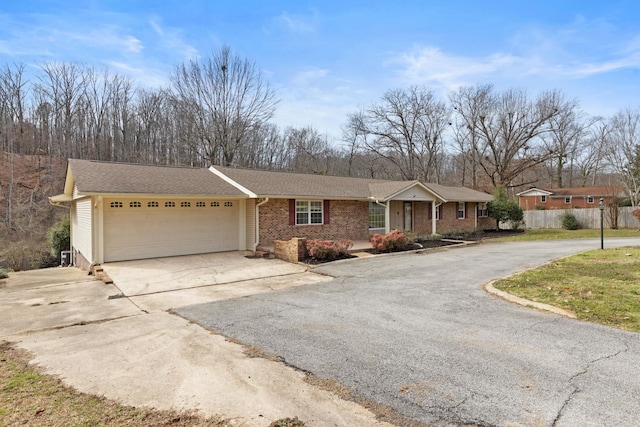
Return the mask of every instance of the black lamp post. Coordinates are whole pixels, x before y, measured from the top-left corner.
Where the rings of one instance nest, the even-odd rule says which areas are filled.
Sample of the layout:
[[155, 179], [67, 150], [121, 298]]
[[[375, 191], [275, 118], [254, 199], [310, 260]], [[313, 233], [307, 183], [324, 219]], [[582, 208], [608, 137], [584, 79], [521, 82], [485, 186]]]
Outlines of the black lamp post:
[[600, 210], [600, 250], [604, 249], [604, 225], [603, 227], [604, 221], [604, 210], [605, 206], [604, 199], [601, 197], [599, 201], [598, 207]]

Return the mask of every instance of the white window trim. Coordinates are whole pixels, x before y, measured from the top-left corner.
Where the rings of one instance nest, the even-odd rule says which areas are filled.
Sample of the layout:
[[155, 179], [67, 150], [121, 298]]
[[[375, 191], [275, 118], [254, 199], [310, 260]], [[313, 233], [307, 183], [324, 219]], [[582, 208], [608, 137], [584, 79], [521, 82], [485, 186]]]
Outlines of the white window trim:
[[480, 202], [482, 203], [478, 203], [477, 209], [478, 217], [479, 218], [487, 218], [488, 216], [488, 203], [486, 202]]
[[571, 204], [571, 196], [567, 197], [565, 197], [564, 202], [566, 204]]
[[[466, 202], [458, 202], [457, 205], [457, 212], [456, 210], [457, 219], [459, 219], [461, 220], [466, 218]], [[462, 212], [462, 216], [460, 215]], [[462, 210], [461, 208], [462, 205]]]
[[[374, 202], [369, 202], [369, 217], [371, 214], [372, 208], [382, 210], [382, 225], [377, 227], [371, 227], [371, 220], [369, 220], [369, 228], [370, 230], [385, 229], [386, 227], [386, 207]], [[376, 215], [380, 215], [379, 211]]]
[[[324, 225], [324, 204], [323, 200], [305, 200], [295, 199], [295, 226]], [[311, 211], [311, 203], [320, 203], [320, 222], [312, 222], [312, 213], [318, 213], [318, 211]], [[307, 223], [298, 223], [298, 214], [307, 213]], [[306, 203], [307, 207], [306, 212], [298, 212], [298, 203]]]
[[546, 203], [547, 200], [547, 196], [545, 195], [541, 195], [541, 203]]
[[590, 204], [594, 204], [595, 202], [595, 197], [593, 196], [588, 196], [587, 199], [587, 203]]

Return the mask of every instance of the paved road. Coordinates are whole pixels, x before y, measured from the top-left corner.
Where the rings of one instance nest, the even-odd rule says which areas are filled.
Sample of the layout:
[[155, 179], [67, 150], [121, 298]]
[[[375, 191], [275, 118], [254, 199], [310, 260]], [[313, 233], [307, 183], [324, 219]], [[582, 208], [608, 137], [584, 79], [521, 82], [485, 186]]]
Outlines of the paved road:
[[[187, 307], [177, 310], [181, 315], [246, 343], [256, 345], [282, 357], [290, 364], [323, 378], [335, 379], [366, 398], [393, 408], [401, 415], [428, 425], [537, 426], [640, 426], [640, 334], [628, 333], [514, 305], [487, 294], [481, 288], [485, 282], [563, 256], [599, 246], [595, 239], [551, 242], [491, 243], [430, 253], [371, 258], [324, 266], [316, 270], [336, 277], [330, 282], [273, 293]], [[609, 239], [606, 246], [639, 245], [640, 239]]]

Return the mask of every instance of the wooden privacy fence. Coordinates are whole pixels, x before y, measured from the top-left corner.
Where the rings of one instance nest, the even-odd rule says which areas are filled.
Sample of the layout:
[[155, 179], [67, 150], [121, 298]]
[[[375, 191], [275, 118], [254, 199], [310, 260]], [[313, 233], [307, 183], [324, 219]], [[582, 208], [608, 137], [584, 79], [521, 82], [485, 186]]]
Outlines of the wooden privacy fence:
[[[600, 209], [596, 208], [591, 208], [587, 209], [568, 209], [538, 210], [524, 211], [525, 228], [531, 229], [552, 228], [562, 228], [560, 218], [564, 213], [569, 212], [575, 216], [582, 228], [600, 228]], [[630, 213], [636, 208], [630, 207], [620, 207], [618, 210], [618, 228], [640, 228], [640, 222]], [[604, 228], [610, 228], [612, 223], [611, 219], [612, 215], [612, 211], [609, 207], [605, 207], [604, 212]]]

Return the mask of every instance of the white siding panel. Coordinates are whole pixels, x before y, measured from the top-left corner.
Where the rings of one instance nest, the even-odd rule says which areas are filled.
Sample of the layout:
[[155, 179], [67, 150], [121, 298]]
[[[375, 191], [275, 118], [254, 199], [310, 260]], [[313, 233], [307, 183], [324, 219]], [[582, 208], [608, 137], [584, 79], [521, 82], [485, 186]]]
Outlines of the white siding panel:
[[255, 199], [248, 199], [246, 202], [246, 246], [245, 246], [247, 250], [252, 250], [255, 242], [256, 229], [255, 216], [256, 209], [255, 205], [256, 205]]
[[[190, 200], [191, 207], [181, 207], [181, 200], [175, 200], [176, 207], [164, 207], [164, 200], [158, 201], [159, 207], [148, 207], [148, 199], [135, 200], [140, 202], [141, 207], [130, 207], [131, 199], [104, 199], [104, 256], [105, 262], [202, 253], [235, 250], [239, 249], [239, 201], [217, 201], [217, 206], [212, 206], [212, 200]], [[122, 207], [110, 207], [113, 201], [122, 201]], [[198, 207], [196, 202], [205, 202], [205, 207]]]
[[393, 199], [397, 200], [418, 201], [431, 201], [435, 200], [434, 196], [419, 187], [415, 187], [415, 186], [393, 197]]
[[87, 198], [76, 200], [74, 203], [71, 228], [72, 228], [72, 247], [81, 253], [89, 262], [93, 261], [92, 223], [92, 200], [88, 196]]

